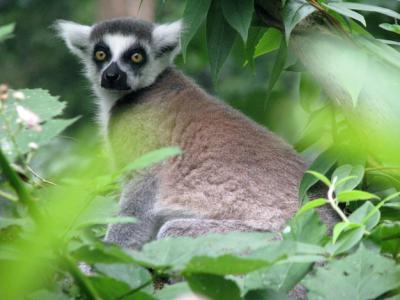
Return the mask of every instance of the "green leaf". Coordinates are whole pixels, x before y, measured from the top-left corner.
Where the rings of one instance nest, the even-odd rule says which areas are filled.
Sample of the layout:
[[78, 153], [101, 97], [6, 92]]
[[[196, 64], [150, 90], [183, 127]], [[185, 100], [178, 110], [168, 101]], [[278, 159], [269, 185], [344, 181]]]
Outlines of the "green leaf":
[[285, 34], [286, 42], [288, 43], [292, 31], [298, 23], [315, 11], [317, 10], [312, 6], [305, 0], [287, 0], [283, 8], [282, 13], [283, 21], [285, 29]]
[[193, 257], [188, 263], [183, 271], [185, 273], [204, 273], [218, 275], [230, 275], [228, 274], [236, 275], [245, 274], [257, 270], [270, 264], [267, 261], [235, 256], [227, 254], [217, 257], [213, 257], [201, 256]]
[[147, 153], [143, 155], [126, 166], [122, 172], [127, 173], [131, 171], [146, 168], [152, 166], [169, 158], [182, 154], [182, 152], [180, 148], [176, 147], [163, 147], [165, 148], [158, 149]]
[[258, 57], [265, 54], [269, 53], [279, 48], [282, 38], [282, 33], [278, 30], [274, 28], [268, 28], [268, 29], [259, 40], [254, 53], [254, 58]]
[[40, 117], [41, 121], [46, 121], [51, 119], [61, 114], [66, 107], [66, 103], [58, 101], [59, 97], [51, 95], [47, 90], [39, 89], [24, 89], [20, 90], [26, 97], [20, 104], [29, 109], [35, 113]]
[[175, 300], [179, 298], [179, 296], [187, 295], [187, 294], [191, 293], [191, 289], [190, 288], [186, 282], [180, 282], [180, 283], [169, 285], [164, 286], [161, 290], [156, 290], [155, 296], [159, 299], [164, 300]]
[[262, 289], [258, 290], [252, 290], [247, 293], [246, 294], [244, 298], [246, 300], [289, 300], [293, 299], [291, 298], [284, 293], [276, 291], [272, 289]]
[[226, 279], [220, 276], [215, 275], [201, 274], [186, 274], [185, 277], [192, 291], [198, 294], [206, 296], [210, 299], [221, 300], [241, 300], [240, 292], [239, 288], [234, 281]]
[[400, 34], [400, 25], [396, 24], [393, 24], [383, 23], [378, 26], [385, 30], [399, 34]]
[[319, 198], [305, 203], [298, 212], [297, 214], [299, 215], [305, 213], [305, 212], [310, 210], [311, 209], [319, 207], [328, 203], [329, 202], [325, 199], [323, 198]]
[[152, 281], [152, 277], [147, 269], [137, 266], [133, 264], [125, 264], [117, 263], [115, 264], [96, 264], [95, 269], [103, 275], [125, 283], [131, 288], [129, 289], [135, 289], [147, 283]]
[[371, 233], [370, 237], [374, 242], [380, 246], [383, 253], [389, 253], [396, 257], [400, 254], [400, 221], [384, 221], [375, 228]]
[[140, 252], [134, 251], [129, 252], [133, 259], [141, 265], [157, 269], [171, 268], [174, 270], [183, 270], [188, 262], [194, 257], [199, 256], [206, 256], [215, 257], [227, 254], [237, 255], [244, 253], [248, 253], [252, 250], [264, 247], [271, 242], [273, 235], [266, 233], [230, 233], [228, 234], [210, 234], [195, 238], [184, 237], [174, 238], [167, 238], [155, 241], [145, 244]]
[[309, 73], [305, 72], [301, 74], [301, 75], [299, 91], [300, 97], [300, 104], [305, 111], [307, 112], [311, 112], [312, 105], [318, 101], [320, 99], [321, 95], [321, 90], [320, 86], [316, 81]]
[[[320, 154], [314, 161], [308, 169], [322, 174], [326, 174], [330, 170], [337, 160], [336, 149], [331, 148], [326, 151]], [[314, 184], [318, 182], [318, 179], [310, 174], [306, 173], [303, 178], [300, 184], [299, 193], [299, 198], [302, 203], [307, 196], [307, 192]]]
[[396, 266], [395, 262], [373, 251], [360, 246], [356, 252], [342, 259], [332, 261], [324, 266], [317, 269], [315, 273], [311, 273], [303, 282], [308, 291], [308, 299], [313, 300], [319, 299], [332, 300], [352, 300], [356, 299], [360, 300], [375, 299], [387, 292], [398, 287], [399, 283], [400, 271], [399, 266]]
[[341, 202], [347, 202], [364, 200], [373, 199], [379, 199], [379, 197], [375, 195], [364, 191], [358, 190], [354, 190], [350, 191], [346, 191], [340, 192], [337, 196], [338, 201]]
[[246, 60], [244, 64], [244, 65], [249, 64], [253, 69], [254, 65], [254, 60], [256, 48], [260, 40], [264, 34], [266, 30], [264, 27], [250, 27], [249, 33], [246, 45]]
[[355, 223], [343, 222], [339, 222], [334, 226], [333, 231], [332, 239], [332, 243], [335, 244], [341, 233], [347, 230], [348, 230], [360, 227], [362, 225]]
[[29, 220], [20, 218], [8, 218], [0, 217], [0, 229], [3, 229], [13, 225], [22, 226], [20, 227], [25, 226], [30, 223]]
[[324, 175], [318, 172], [310, 170], [306, 171], [306, 173], [313, 175], [315, 177], [320, 181], [322, 181], [325, 185], [330, 186], [331, 186], [331, 183], [329, 179]]
[[11, 35], [15, 28], [15, 23], [9, 23], [11, 24], [4, 25], [0, 27], [0, 42], [1, 42], [11, 37]]
[[357, 3], [345, 2], [337, 2], [339, 3], [335, 3], [335, 6], [340, 8], [344, 8], [362, 11], [374, 12], [386, 15], [392, 17], [396, 19], [400, 19], [400, 14], [392, 10], [385, 8], [377, 6], [366, 4]]
[[182, 49], [183, 59], [186, 60], [186, 56], [187, 46], [194, 36], [198, 29], [205, 19], [207, 15], [211, 2], [211, 0], [187, 0], [185, 8], [183, 15], [183, 19], [184, 29], [181, 36], [181, 45]]
[[222, 7], [223, 13], [227, 22], [240, 34], [242, 38], [244, 43], [246, 43], [249, 29], [254, 9], [254, 0], [248, 0], [244, 1], [240, 0], [222, 0]]
[[31, 300], [70, 300], [70, 298], [62, 293], [63, 292], [56, 292], [45, 290], [39, 290], [29, 295], [26, 299]]
[[333, 173], [331, 177], [332, 179], [337, 177], [335, 188], [335, 193], [339, 193], [343, 191], [348, 191], [353, 189], [359, 185], [363, 179], [365, 170], [363, 166], [359, 165], [354, 166], [347, 164], [348, 165], [343, 165], [337, 168]]
[[284, 69], [286, 61], [287, 55], [287, 46], [285, 42], [283, 37], [282, 37], [279, 49], [272, 70], [268, 83], [266, 94], [265, 107], [267, 103], [272, 90], [279, 78]]
[[358, 21], [365, 27], [366, 27], [366, 22], [364, 17], [360, 14], [349, 9], [345, 7], [337, 6], [337, 3], [330, 3], [328, 4], [322, 3], [322, 5], [344, 16], [352, 18]]
[[366, 230], [370, 231], [371, 230], [379, 223], [381, 216], [380, 210], [376, 208], [371, 202], [367, 201], [368, 202], [363, 203], [363, 205], [356, 209], [348, 218], [351, 222], [364, 224], [366, 228]]
[[133, 261], [131, 257], [121, 249], [115, 245], [111, 245], [98, 242], [91, 245], [86, 245], [81, 247], [76, 250], [72, 251], [72, 255], [79, 261], [85, 262], [89, 264], [102, 263], [107, 263], [111, 264], [120, 263], [132, 263]]
[[361, 240], [365, 232], [365, 227], [362, 225], [358, 227], [357, 228], [351, 229], [343, 233], [335, 242], [336, 243], [330, 242], [326, 245], [326, 249], [332, 256], [337, 255], [344, 253], [352, 248], [358, 244]]
[[[321, 254], [322, 249], [316, 251], [303, 249], [304, 245], [308, 246], [321, 244], [326, 235], [326, 227], [321, 221], [318, 215], [315, 212], [309, 211], [301, 215], [297, 215], [290, 220], [283, 232], [283, 237], [284, 241], [280, 244], [270, 245], [268, 247], [272, 254], [268, 258], [270, 261], [282, 256], [288, 256], [281, 262], [253, 272], [245, 276], [244, 287], [245, 291], [256, 289], [272, 288], [279, 291], [288, 292], [305, 276], [311, 267], [311, 263], [302, 263], [294, 262], [302, 253], [309, 252], [305, 259], [316, 259], [311, 253], [319, 252]], [[292, 243], [294, 241], [309, 244]], [[261, 249], [259, 252], [268, 252]]]
[[208, 53], [211, 69], [211, 73], [214, 80], [218, 78], [219, 73], [229, 54], [233, 45], [235, 38], [235, 32], [229, 24], [225, 19], [222, 12], [221, 6], [219, 1], [213, 1], [207, 17], [207, 45]]

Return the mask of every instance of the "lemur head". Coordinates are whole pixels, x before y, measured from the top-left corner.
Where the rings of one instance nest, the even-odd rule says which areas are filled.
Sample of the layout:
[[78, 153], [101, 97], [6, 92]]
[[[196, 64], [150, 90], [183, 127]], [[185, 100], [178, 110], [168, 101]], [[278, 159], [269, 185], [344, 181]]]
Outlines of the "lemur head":
[[179, 39], [181, 28], [181, 22], [159, 25], [131, 18], [125, 18], [106, 21], [90, 26], [81, 25], [76, 23], [61, 20], [56, 23], [56, 28], [59, 34], [64, 40], [71, 51], [81, 59], [85, 66], [87, 76], [94, 86], [95, 90], [121, 94], [140, 89], [151, 85], [156, 79], [171, 63], [179, 51]]

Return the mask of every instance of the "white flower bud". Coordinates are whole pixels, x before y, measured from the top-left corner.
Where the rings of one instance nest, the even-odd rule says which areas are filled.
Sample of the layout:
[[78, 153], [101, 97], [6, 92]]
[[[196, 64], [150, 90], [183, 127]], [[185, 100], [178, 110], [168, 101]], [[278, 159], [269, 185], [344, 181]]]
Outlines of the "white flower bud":
[[28, 147], [32, 150], [36, 150], [40, 147], [39, 146], [38, 144], [34, 142], [30, 142], [28, 145]]
[[24, 93], [20, 91], [17, 91], [13, 93], [13, 98], [17, 100], [22, 100], [26, 99], [26, 97]]
[[18, 119], [17, 122], [19, 122], [26, 126], [26, 127], [35, 131], [39, 132], [43, 129], [40, 125], [40, 118], [35, 113], [24, 107], [20, 105], [16, 105], [16, 110], [18, 115]]

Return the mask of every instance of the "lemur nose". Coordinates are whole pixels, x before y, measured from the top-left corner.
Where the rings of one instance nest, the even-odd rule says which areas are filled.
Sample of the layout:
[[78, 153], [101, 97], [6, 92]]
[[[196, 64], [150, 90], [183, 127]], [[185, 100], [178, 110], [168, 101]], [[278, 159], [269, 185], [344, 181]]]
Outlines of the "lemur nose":
[[107, 81], [108, 79], [111, 83], [113, 81], [117, 81], [119, 78], [120, 76], [121, 75], [115, 72], [107, 72], [106, 75]]

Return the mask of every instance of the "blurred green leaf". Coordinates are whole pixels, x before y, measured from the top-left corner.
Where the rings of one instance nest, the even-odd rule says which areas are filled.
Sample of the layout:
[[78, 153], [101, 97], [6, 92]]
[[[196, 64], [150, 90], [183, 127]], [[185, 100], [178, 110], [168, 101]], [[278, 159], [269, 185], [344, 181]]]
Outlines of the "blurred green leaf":
[[313, 105], [314, 104], [320, 99], [321, 95], [321, 90], [320, 86], [316, 81], [309, 73], [305, 72], [304, 71], [301, 75], [299, 91], [300, 97], [300, 104], [305, 111], [310, 112]]
[[242, 38], [243, 42], [246, 43], [249, 29], [253, 14], [254, 8], [254, 0], [248, 0], [244, 1], [240, 0], [222, 0], [222, 7], [223, 13], [227, 22], [239, 33]]
[[211, 0], [187, 0], [185, 8], [183, 15], [183, 23], [184, 29], [181, 36], [181, 42], [182, 52], [184, 60], [186, 60], [186, 56], [187, 46], [194, 36], [198, 29], [205, 19], [207, 15], [211, 2]]
[[11, 23], [6, 25], [0, 26], [0, 42], [1, 42], [11, 37], [13, 36], [11, 35], [14, 30], [15, 26], [15, 23]]
[[325, 4], [327, 3], [322, 3], [322, 5], [344, 16], [352, 18], [360, 22], [364, 27], [366, 26], [366, 22], [364, 17], [360, 14], [349, 9], [345, 7], [337, 6], [337, 3], [333, 3]]
[[259, 290], [252, 290], [247, 293], [244, 297], [245, 300], [290, 300], [293, 298], [291, 298], [284, 293], [279, 292], [272, 289], [261, 289]]
[[287, 43], [288, 43], [292, 31], [298, 23], [315, 11], [317, 10], [312, 6], [305, 0], [287, 0], [283, 8], [282, 13], [283, 21], [285, 29], [285, 38]]
[[233, 29], [225, 19], [223, 15], [222, 9], [219, 1], [213, 1], [207, 17], [207, 43], [208, 55], [211, 68], [211, 73], [214, 80], [218, 78], [219, 73], [227, 58], [230, 52], [234, 42], [235, 38], [235, 32]]
[[211, 299], [226, 300], [238, 300], [242, 299], [240, 295], [240, 290], [234, 281], [226, 279], [220, 276], [207, 274], [188, 274], [184, 276], [193, 292], [203, 295]]
[[381, 215], [380, 211], [375, 209], [375, 207], [371, 202], [367, 201], [367, 202], [363, 203], [363, 205], [356, 209], [348, 218], [350, 221], [354, 223], [363, 224], [368, 231], [372, 230], [379, 222], [381, 217]]
[[[125, 283], [131, 288], [129, 289], [135, 289], [147, 283], [152, 283], [152, 278], [148, 270], [133, 264], [124, 264], [118, 263], [120, 264], [96, 264], [95, 269], [103, 275]], [[153, 284], [149, 284], [150, 286]]]
[[310, 174], [315, 177], [320, 181], [324, 183], [327, 186], [331, 186], [331, 181], [324, 175], [318, 172], [310, 170], [309, 170], [305, 172], [309, 174]]
[[383, 253], [390, 253], [396, 258], [400, 252], [400, 221], [384, 221], [375, 228], [371, 233], [370, 237], [374, 242], [380, 246]]
[[192, 292], [191, 291], [191, 290], [187, 283], [188, 282], [180, 282], [178, 283], [164, 286], [161, 290], [156, 290], [155, 296], [159, 299], [164, 300], [175, 300], [180, 296], [186, 295]]
[[298, 212], [297, 214], [301, 214], [304, 213], [309, 210], [315, 208], [322, 206], [328, 203], [329, 202], [325, 199], [323, 198], [319, 198], [305, 203]]
[[367, 4], [360, 3], [342, 2], [337, 2], [339, 3], [335, 3], [335, 7], [342, 8], [352, 9], [355, 10], [371, 12], [374, 12], [386, 15], [392, 17], [396, 19], [400, 19], [400, 14], [392, 10], [383, 7]]
[[158, 149], [150, 152], [143, 155], [126, 166], [123, 171], [125, 173], [135, 170], [146, 168], [156, 164], [165, 160], [166, 159], [182, 154], [182, 151], [177, 147], [163, 147], [165, 148]]
[[396, 24], [393, 24], [383, 23], [379, 25], [380, 28], [381, 26], [381, 28], [386, 30], [392, 32], [399, 34], [400, 34], [400, 25]]
[[239, 257], [227, 254], [218, 257], [198, 256], [192, 258], [187, 264], [183, 272], [186, 273], [204, 273], [218, 275], [226, 275], [230, 274], [235, 275], [245, 274], [269, 265], [269, 262], [262, 260], [258, 260], [250, 258], [243, 257]]
[[308, 299], [312, 300], [319, 299], [334, 300], [338, 299], [345, 300], [352, 300], [357, 299], [361, 300], [374, 299], [393, 289], [399, 287], [400, 267], [396, 266], [395, 262], [371, 250], [366, 249], [364, 246], [360, 246], [356, 252], [342, 259], [330, 262], [324, 266], [317, 269], [315, 273], [310, 273], [303, 282], [308, 291]]

